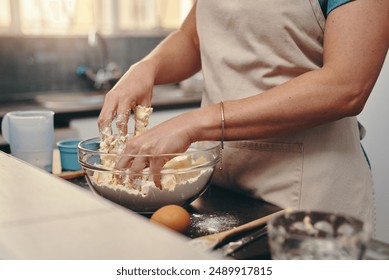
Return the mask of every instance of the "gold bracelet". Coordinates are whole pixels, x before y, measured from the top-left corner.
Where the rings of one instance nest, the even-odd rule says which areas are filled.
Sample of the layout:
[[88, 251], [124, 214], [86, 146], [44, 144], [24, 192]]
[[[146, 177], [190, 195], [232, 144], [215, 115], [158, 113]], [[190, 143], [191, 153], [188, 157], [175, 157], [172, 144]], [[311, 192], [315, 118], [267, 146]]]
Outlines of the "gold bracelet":
[[222, 170], [223, 162], [223, 157], [224, 141], [224, 137], [225, 123], [224, 106], [223, 102], [221, 100], [220, 104], [221, 120], [221, 127], [222, 131], [221, 140], [220, 157], [220, 166], [219, 170]]
[[222, 101], [220, 103], [221, 119], [221, 126], [222, 130], [221, 141], [221, 148], [224, 149], [224, 138], [225, 122], [224, 109], [224, 105]]

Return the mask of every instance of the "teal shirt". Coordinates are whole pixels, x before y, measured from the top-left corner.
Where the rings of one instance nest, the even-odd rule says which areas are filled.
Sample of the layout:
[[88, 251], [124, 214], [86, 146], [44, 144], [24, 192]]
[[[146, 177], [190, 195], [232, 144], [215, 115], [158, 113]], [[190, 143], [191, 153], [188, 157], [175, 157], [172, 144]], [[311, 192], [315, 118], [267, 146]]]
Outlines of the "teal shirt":
[[325, 17], [327, 17], [330, 12], [334, 9], [346, 3], [353, 1], [354, 0], [318, 0], [320, 4], [322, 10]]

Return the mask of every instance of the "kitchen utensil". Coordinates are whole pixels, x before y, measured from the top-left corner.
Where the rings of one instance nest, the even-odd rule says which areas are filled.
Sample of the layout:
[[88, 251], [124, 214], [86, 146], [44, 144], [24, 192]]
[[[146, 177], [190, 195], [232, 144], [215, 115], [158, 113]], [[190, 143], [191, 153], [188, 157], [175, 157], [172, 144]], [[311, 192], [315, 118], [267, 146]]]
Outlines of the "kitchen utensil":
[[315, 211], [292, 211], [276, 217], [268, 222], [268, 228], [269, 242], [271, 253], [273, 259], [361, 259], [366, 248], [369, 237], [369, 231], [368, 226], [361, 221], [352, 217], [345, 215]]
[[78, 145], [81, 141], [83, 139], [75, 138], [71, 138], [73, 139], [68, 139], [62, 140], [57, 142], [57, 146], [60, 152], [60, 157], [62, 169], [64, 171], [74, 171], [81, 170], [82, 168], [79, 163], [78, 160]]
[[241, 238], [239, 238], [235, 241], [228, 242], [227, 244], [217, 249], [218, 252], [225, 256], [233, 256], [235, 252], [236, 252], [242, 249], [250, 244], [259, 238], [264, 237], [267, 233], [267, 226], [265, 225], [254, 231], [249, 234], [245, 235]]
[[[52, 174], [53, 174], [61, 178], [68, 180], [80, 177], [84, 175], [86, 175], [85, 174], [84, 170], [68, 171], [62, 171], [61, 158], [60, 152], [58, 149], [54, 149], [53, 151], [53, 155]], [[77, 157], [76, 155], [76, 159], [78, 160]]]
[[[216, 165], [220, 158], [220, 144], [215, 142], [201, 142], [193, 143], [186, 152], [174, 154], [146, 155], [137, 155], [110, 153], [106, 153], [99, 151], [100, 147], [100, 138], [93, 138], [82, 141], [79, 145], [79, 161], [86, 173], [86, 178], [90, 187], [95, 193], [130, 209], [137, 212], [146, 213], [151, 213], [163, 206], [173, 204], [182, 206], [187, 205], [200, 196], [206, 189], [212, 177]], [[151, 158], [155, 160], [165, 162], [169, 160], [161, 170], [153, 172], [147, 167], [138, 171], [134, 171], [129, 169], [115, 169], [116, 162], [123, 157], [128, 157], [129, 160], [138, 159], [147, 165]], [[154, 177], [158, 177], [161, 182], [161, 190], [154, 182]]]
[[83, 170], [79, 170], [75, 171], [65, 171], [55, 174], [53, 174], [63, 179], [67, 179], [66, 180], [77, 178], [85, 175], [85, 171]]
[[190, 241], [193, 245], [200, 248], [204, 250], [213, 250], [218, 248], [222, 246], [228, 238], [237, 235], [265, 224], [272, 218], [282, 214], [288, 210], [284, 209], [277, 212], [271, 214], [252, 221], [248, 223], [239, 226], [226, 231], [199, 237], [195, 238]]
[[52, 169], [52, 174], [56, 175], [61, 173], [62, 171], [62, 169], [60, 157], [60, 153], [58, 149], [53, 149]]
[[50, 111], [13, 111], [4, 115], [2, 122], [2, 134], [5, 139], [10, 145], [12, 155], [43, 169], [51, 172], [52, 166], [52, 155], [54, 143], [54, 127], [53, 120], [54, 112]]

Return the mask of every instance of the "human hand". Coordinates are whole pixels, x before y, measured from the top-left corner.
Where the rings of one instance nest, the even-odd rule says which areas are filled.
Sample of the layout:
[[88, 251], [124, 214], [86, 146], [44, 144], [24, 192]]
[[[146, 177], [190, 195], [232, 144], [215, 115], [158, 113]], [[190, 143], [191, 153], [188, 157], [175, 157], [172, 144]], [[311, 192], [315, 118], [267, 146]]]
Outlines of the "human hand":
[[[192, 142], [187, 131], [190, 127], [186, 125], [189, 122], [183, 123], [183, 119], [179, 116], [158, 125], [148, 130], [142, 134], [128, 139], [124, 148], [123, 155], [134, 155], [134, 157], [123, 156], [118, 162], [115, 167], [115, 169], [127, 169], [132, 173], [137, 173], [147, 167], [150, 167], [150, 173], [154, 175], [153, 180], [157, 187], [161, 186], [160, 179], [161, 181], [160, 171], [166, 163], [178, 153], [185, 152]], [[149, 155], [147, 156], [138, 156], [140, 155]]]
[[151, 69], [147, 67], [147, 65], [138, 63], [132, 66], [113, 88], [106, 94], [103, 106], [98, 119], [98, 124], [100, 135], [103, 141], [108, 136], [112, 135], [112, 124], [115, 119], [116, 126], [118, 130], [119, 136], [126, 136], [128, 133], [128, 123], [130, 116], [132, 110], [134, 114], [134, 110], [137, 105], [142, 105], [146, 107], [150, 107], [153, 87], [154, 85], [154, 81]]

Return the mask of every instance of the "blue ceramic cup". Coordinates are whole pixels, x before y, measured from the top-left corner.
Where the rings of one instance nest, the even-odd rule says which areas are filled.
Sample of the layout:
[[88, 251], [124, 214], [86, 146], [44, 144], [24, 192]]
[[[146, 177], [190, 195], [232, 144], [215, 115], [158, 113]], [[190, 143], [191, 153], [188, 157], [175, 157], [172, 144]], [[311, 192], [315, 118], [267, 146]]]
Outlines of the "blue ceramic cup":
[[61, 160], [62, 170], [71, 171], [81, 170], [82, 168], [79, 163], [78, 160], [78, 149], [77, 149], [79, 142], [83, 140], [81, 139], [76, 138], [72, 139], [68, 139], [57, 142], [57, 146], [60, 152], [60, 156]]

